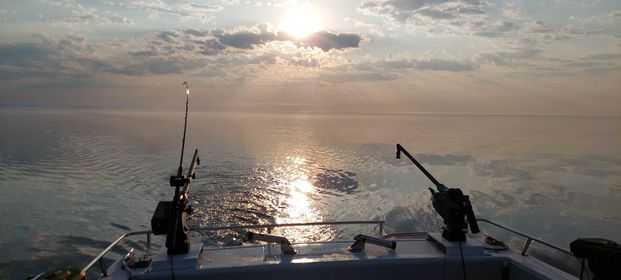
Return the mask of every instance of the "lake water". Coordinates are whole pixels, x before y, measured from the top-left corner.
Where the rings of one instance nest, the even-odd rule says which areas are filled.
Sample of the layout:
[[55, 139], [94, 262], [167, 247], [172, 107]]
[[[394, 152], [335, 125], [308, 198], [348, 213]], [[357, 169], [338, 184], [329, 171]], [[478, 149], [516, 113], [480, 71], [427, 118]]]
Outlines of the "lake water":
[[[438, 220], [432, 209], [428, 189], [431, 185], [407, 159], [395, 160], [395, 144], [400, 143], [434, 174], [439, 181], [450, 187], [460, 187], [470, 196], [477, 216], [489, 218], [566, 248], [571, 241], [581, 236], [601, 236], [621, 241], [621, 117], [408, 114], [388, 115], [345, 115], [190, 112], [185, 158], [190, 159], [194, 147], [200, 147], [201, 164], [192, 185], [195, 212], [190, 222], [192, 226], [372, 219], [386, 219], [386, 231], [438, 230]], [[68, 265], [80, 268], [117, 236], [130, 230], [148, 230], [151, 216], [158, 201], [172, 198], [167, 178], [177, 170], [184, 112], [166, 113], [152, 112], [0, 111], [0, 278], [20, 279], [44, 270]], [[365, 228], [344, 229], [311, 227], [283, 233], [294, 241], [349, 238]], [[222, 245], [241, 244], [240, 233], [231, 232], [208, 237], [211, 243]]]

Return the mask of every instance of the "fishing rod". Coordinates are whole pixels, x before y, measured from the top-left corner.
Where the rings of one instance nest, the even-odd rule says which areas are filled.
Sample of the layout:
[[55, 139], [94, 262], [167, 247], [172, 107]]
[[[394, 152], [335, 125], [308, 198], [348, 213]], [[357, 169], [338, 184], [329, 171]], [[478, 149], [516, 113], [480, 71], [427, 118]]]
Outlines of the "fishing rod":
[[184, 152], [185, 143], [187, 127], [188, 112], [189, 104], [189, 95], [190, 91], [188, 86], [187, 81], [184, 81], [182, 85], [185, 86], [186, 90], [186, 102], [185, 113], [184, 126], [181, 151], [179, 166], [178, 169], [177, 176], [182, 176], [182, 168]]
[[195, 169], [200, 163], [200, 159], [198, 155], [199, 148], [195, 149], [190, 167], [186, 176], [183, 175], [183, 160], [186, 136], [189, 104], [189, 87], [187, 82], [183, 82], [186, 92], [186, 106], [180, 160], [176, 175], [170, 176], [170, 186], [175, 188], [175, 192], [172, 201], [161, 201], [159, 202], [151, 220], [152, 232], [156, 235], [166, 234], [166, 246], [170, 255], [187, 253], [190, 249], [189, 229], [187, 225], [187, 216], [192, 213], [191, 205], [188, 205], [189, 193], [189, 187], [191, 180], [196, 178], [195, 173]]
[[438, 182], [433, 176], [404, 148], [400, 144], [396, 144], [397, 151], [396, 154], [396, 158], [398, 159], [402, 158], [400, 157], [401, 153], [403, 153], [421, 170], [424, 175], [426, 175], [429, 180], [435, 185], [439, 192], [440, 191], [447, 191], [448, 189], [446, 186]]
[[[434, 208], [440, 215], [443, 219], [446, 227], [443, 227], [442, 236], [449, 241], [466, 241], [466, 234], [469, 224], [471, 232], [476, 234], [480, 232], [472, 206], [468, 196], [463, 194], [462, 190], [458, 188], [449, 188], [439, 182], [400, 144], [396, 144], [397, 151], [396, 158], [400, 159], [401, 153], [405, 154], [437, 188], [437, 191], [430, 188], [432, 196], [432, 203]], [[467, 217], [467, 224], [463, 218]]]

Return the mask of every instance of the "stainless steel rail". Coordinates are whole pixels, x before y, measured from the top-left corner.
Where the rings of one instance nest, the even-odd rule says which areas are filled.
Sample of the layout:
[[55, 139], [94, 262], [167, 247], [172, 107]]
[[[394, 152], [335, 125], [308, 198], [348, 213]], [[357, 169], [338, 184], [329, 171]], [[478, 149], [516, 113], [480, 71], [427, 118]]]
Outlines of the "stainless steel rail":
[[192, 231], [200, 231], [198, 230], [207, 231], [234, 230], [237, 229], [246, 229], [267, 228], [268, 234], [271, 234], [274, 228], [285, 227], [311, 226], [320, 225], [340, 225], [363, 224], [375, 224], [379, 226], [378, 232], [378, 236], [382, 236], [384, 228], [385, 221], [381, 220], [372, 220], [368, 221], [332, 221], [318, 222], [298, 223], [276, 224], [245, 225], [235, 226], [211, 227], [197, 228], [189, 229]]
[[152, 231], [139, 231], [131, 232], [124, 234], [115, 240], [90, 262], [82, 269], [82, 273], [86, 273], [95, 263], [99, 262], [102, 270], [103, 275], [106, 276], [106, 272], [105, 265], [103, 261], [103, 257], [116, 245], [121, 241], [126, 238], [130, 236], [143, 234], [147, 234], [147, 252], [150, 253], [151, 241], [151, 237]]
[[427, 237], [428, 233], [426, 232], [396, 232], [392, 233], [389, 233], [385, 234], [380, 238], [384, 239], [393, 238], [412, 237]]
[[521, 255], [526, 256], [528, 250], [532, 241], [533, 241], [562, 252], [567, 254], [573, 256], [573, 254], [565, 249], [549, 243], [545, 241], [535, 238], [524, 233], [518, 231], [509, 227], [505, 226], [484, 218], [477, 218], [477, 221], [487, 223], [495, 226], [499, 228], [503, 229], [527, 239], [521, 250]]
[[[330, 221], [318, 222], [300, 223], [278, 224], [243, 225], [215, 227], [193, 228], [189, 231], [217, 231], [226, 230], [247, 229], [266, 228], [269, 234], [274, 228], [287, 227], [309, 226], [322, 225], [330, 225], [375, 224], [379, 227], [379, 232], [378, 236], [382, 236], [384, 228], [385, 221], [381, 220], [372, 220], [370, 221]], [[92, 268], [98, 261], [103, 275], [108, 276], [103, 257], [120, 242], [126, 238], [131, 236], [145, 234], [147, 235], [147, 254], [151, 254], [151, 240], [152, 230], [140, 231], [130, 232], [122, 235], [115, 240], [82, 269], [82, 272], [85, 273]]]

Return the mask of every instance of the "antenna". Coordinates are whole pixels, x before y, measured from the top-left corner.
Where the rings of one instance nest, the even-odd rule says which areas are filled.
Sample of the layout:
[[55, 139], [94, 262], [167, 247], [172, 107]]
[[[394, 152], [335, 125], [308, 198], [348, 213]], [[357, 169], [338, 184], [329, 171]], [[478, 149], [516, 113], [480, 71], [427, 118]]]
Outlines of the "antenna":
[[183, 132], [182, 145], [180, 159], [177, 175], [178, 177], [182, 176], [182, 167], [184, 151], [186, 135], [187, 125], [188, 114], [189, 100], [189, 95], [190, 91], [188, 86], [187, 81], [184, 81], [182, 85], [186, 88], [186, 108], [185, 113], [184, 128]]

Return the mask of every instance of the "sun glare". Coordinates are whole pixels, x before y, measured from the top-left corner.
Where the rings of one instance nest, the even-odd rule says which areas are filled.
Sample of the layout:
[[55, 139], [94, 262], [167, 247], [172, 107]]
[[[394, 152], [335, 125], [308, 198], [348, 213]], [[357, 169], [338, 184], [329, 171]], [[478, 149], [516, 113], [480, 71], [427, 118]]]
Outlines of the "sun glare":
[[321, 27], [321, 23], [320, 18], [309, 8], [301, 9], [290, 12], [288, 16], [280, 25], [280, 29], [289, 34], [293, 36], [297, 39], [303, 38], [314, 32], [318, 31]]

